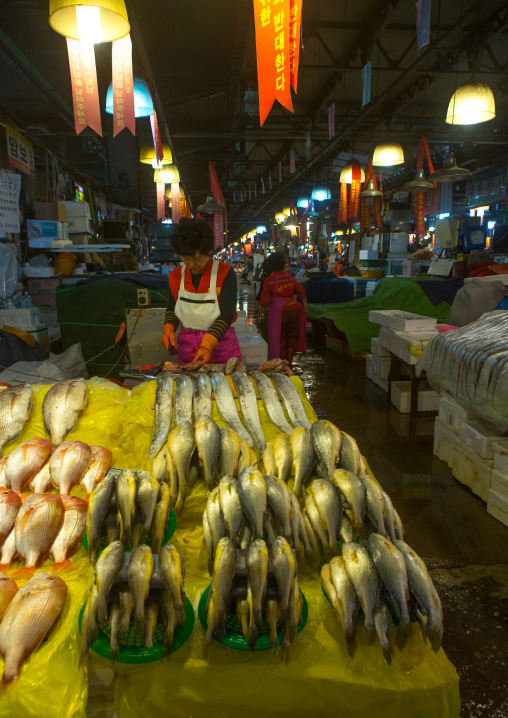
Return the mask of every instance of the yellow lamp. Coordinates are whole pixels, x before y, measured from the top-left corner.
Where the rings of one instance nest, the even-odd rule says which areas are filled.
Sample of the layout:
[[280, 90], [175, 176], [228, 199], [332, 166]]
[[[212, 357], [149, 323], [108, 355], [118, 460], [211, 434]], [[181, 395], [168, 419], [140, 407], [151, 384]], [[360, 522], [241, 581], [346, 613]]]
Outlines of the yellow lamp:
[[275, 215], [275, 219], [278, 224], [282, 224], [285, 221], [286, 217], [286, 215], [282, 212], [280, 212]]
[[[156, 158], [155, 146], [153, 144], [147, 144], [142, 146], [140, 152], [140, 163], [151, 165], [155, 169], [159, 167]], [[172, 153], [168, 144], [163, 144], [162, 147], [164, 156], [161, 165], [167, 165], [172, 164]]]
[[360, 179], [362, 183], [365, 181], [365, 174], [364, 169], [360, 166], [358, 161], [353, 158], [349, 163], [345, 165], [340, 174], [340, 183], [352, 184], [353, 179], [352, 174], [353, 166], [359, 166], [360, 168]]
[[283, 208], [282, 213], [285, 217], [287, 217], [291, 214], [291, 210], [289, 206], [287, 206]]
[[159, 169], [154, 170], [154, 182], [159, 183], [166, 184], [170, 184], [180, 182], [180, 175], [178, 169], [175, 164], [168, 164]]
[[480, 82], [472, 82], [463, 85], [457, 88], [450, 101], [448, 108], [446, 119], [446, 123], [458, 125], [470, 125], [477, 124], [488, 121], [495, 118], [495, 101], [493, 93], [489, 86]]
[[114, 41], [122, 38], [129, 34], [130, 26], [124, 0], [50, 0], [49, 23], [56, 32], [70, 38], [94, 44]]
[[394, 166], [404, 163], [404, 154], [401, 145], [397, 143], [390, 143], [388, 144], [380, 144], [375, 149], [373, 157], [373, 165], [385, 167]]

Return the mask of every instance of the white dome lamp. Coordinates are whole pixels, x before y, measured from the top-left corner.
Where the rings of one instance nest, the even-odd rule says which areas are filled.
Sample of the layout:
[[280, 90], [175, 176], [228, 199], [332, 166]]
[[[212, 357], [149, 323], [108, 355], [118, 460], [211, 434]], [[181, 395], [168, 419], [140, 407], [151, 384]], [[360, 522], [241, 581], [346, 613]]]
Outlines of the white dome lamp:
[[387, 167], [396, 166], [404, 163], [404, 153], [401, 145], [397, 143], [388, 143], [384, 144], [380, 144], [376, 146], [373, 156], [373, 166]]
[[495, 101], [493, 93], [489, 86], [481, 82], [472, 81], [457, 88], [452, 97], [449, 104], [446, 119], [446, 123], [454, 125], [472, 125], [481, 123], [492, 120], [496, 117], [495, 108]]

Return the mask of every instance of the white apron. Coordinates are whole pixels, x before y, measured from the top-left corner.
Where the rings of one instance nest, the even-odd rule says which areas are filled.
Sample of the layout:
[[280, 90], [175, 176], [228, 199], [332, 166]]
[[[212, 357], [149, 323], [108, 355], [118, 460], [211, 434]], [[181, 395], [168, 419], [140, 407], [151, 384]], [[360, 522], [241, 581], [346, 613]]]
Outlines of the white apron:
[[213, 259], [210, 281], [209, 293], [201, 293], [189, 292], [185, 290], [185, 273], [187, 269], [182, 263], [181, 279], [181, 283], [176, 303], [174, 312], [176, 316], [180, 321], [183, 327], [189, 330], [206, 332], [221, 314], [216, 290], [219, 261]]

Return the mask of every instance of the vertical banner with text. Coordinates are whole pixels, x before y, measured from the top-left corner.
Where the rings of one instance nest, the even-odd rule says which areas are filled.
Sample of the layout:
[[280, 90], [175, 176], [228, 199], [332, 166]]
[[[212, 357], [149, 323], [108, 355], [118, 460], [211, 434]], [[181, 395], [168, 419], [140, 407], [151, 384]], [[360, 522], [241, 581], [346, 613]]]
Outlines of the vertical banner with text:
[[165, 184], [157, 182], [156, 185], [157, 212], [157, 221], [161, 221], [165, 219]]
[[94, 45], [68, 38], [67, 42], [71, 79], [76, 133], [79, 134], [87, 125], [102, 137], [101, 119], [95, 60]]
[[157, 116], [154, 109], [154, 113], [150, 117], [151, 126], [154, 145], [157, 162], [160, 163], [164, 157], [163, 153], [162, 142], [158, 123]]
[[423, 237], [425, 234], [425, 193], [421, 192], [417, 192], [415, 195], [415, 232]]
[[214, 212], [214, 236], [215, 240], [214, 249], [220, 248], [224, 247], [224, 214], [221, 212]]
[[290, 84], [296, 93], [297, 91], [300, 41], [301, 27], [302, 0], [290, 0], [289, 42], [290, 77]]
[[112, 43], [112, 77], [113, 99], [113, 136], [115, 137], [126, 126], [134, 136], [135, 132], [135, 109], [133, 83], [132, 54], [132, 44], [130, 34], [123, 38]]
[[171, 191], [172, 213], [172, 220], [173, 224], [178, 224], [180, 220], [180, 186], [178, 182], [173, 182], [175, 183], [171, 183]]
[[338, 222], [347, 224], [348, 218], [347, 192], [347, 184], [343, 182], [340, 186], [340, 195], [338, 213]]

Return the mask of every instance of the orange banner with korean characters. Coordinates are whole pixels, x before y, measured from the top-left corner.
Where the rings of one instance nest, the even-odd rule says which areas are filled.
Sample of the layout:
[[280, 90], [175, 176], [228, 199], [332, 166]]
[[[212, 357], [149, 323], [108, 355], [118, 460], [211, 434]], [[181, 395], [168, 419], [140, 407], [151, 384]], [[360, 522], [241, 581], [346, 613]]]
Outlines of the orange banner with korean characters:
[[172, 215], [172, 220], [173, 224], [178, 224], [180, 220], [180, 186], [178, 182], [173, 182], [175, 183], [171, 183], [171, 193]]
[[425, 193], [421, 192], [417, 192], [415, 195], [415, 232], [423, 237], [425, 234]]
[[160, 132], [157, 117], [155, 110], [154, 112], [150, 117], [152, 132], [153, 139], [157, 162], [160, 163], [164, 157]]
[[340, 194], [338, 214], [338, 223], [347, 223], [348, 219], [347, 188], [347, 183], [341, 183], [340, 188]]
[[293, 111], [291, 96], [290, 29], [290, 22], [291, 0], [253, 0], [255, 19], [259, 106], [260, 114], [260, 126], [264, 123], [276, 99], [289, 111]]
[[135, 132], [135, 109], [133, 85], [132, 52], [132, 44], [130, 34], [123, 38], [112, 43], [112, 77], [113, 99], [113, 134], [114, 138], [125, 126], [129, 129], [134, 136]]
[[68, 38], [67, 42], [71, 79], [76, 133], [79, 134], [84, 128], [88, 126], [102, 136], [101, 119], [95, 61], [94, 45]]
[[302, 0], [290, 0], [290, 13], [289, 36], [289, 49], [290, 71], [290, 83], [295, 92], [297, 92], [298, 69], [299, 63], [300, 38], [301, 24]]

